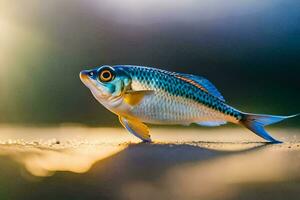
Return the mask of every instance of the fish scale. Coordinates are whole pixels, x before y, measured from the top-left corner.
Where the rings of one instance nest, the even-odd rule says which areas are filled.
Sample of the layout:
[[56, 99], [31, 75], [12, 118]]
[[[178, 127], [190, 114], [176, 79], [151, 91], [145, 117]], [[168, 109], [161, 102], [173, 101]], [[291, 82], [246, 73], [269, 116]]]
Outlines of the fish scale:
[[[141, 104], [132, 109], [132, 113], [145, 121], [153, 123], [164, 123], [167, 121], [168, 123], [177, 124], [179, 123], [186, 124], [203, 120], [205, 121], [214, 120], [224, 120], [237, 121], [241, 116], [238, 111], [225, 104], [215, 97], [205, 92], [200, 90], [194, 86], [175, 77], [176, 73], [172, 73], [162, 70], [158, 70], [141, 67], [131, 67], [129, 71], [132, 78], [132, 90], [155, 90], [155, 95], [145, 98]], [[231, 117], [235, 115], [237, 117]]]

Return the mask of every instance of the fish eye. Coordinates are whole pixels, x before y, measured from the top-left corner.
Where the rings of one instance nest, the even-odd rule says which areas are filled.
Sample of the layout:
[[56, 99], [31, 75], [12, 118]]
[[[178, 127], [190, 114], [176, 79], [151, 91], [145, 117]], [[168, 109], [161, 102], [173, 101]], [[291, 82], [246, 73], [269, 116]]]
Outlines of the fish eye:
[[99, 80], [102, 82], [108, 82], [113, 80], [114, 76], [114, 75], [111, 69], [102, 69], [104, 70], [100, 71], [99, 76]]

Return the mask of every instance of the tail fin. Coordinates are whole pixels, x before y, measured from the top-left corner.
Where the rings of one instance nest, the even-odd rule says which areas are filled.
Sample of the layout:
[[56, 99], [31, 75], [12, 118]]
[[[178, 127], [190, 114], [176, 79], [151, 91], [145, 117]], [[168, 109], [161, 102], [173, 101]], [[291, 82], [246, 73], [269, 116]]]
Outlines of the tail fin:
[[252, 114], [248, 113], [244, 113], [243, 119], [239, 122], [243, 125], [249, 129], [257, 135], [272, 143], [280, 143], [282, 142], [275, 139], [271, 136], [264, 130], [264, 126], [265, 126], [282, 121], [283, 120], [294, 117], [299, 115], [299, 114], [288, 116], [282, 116], [266, 115]]

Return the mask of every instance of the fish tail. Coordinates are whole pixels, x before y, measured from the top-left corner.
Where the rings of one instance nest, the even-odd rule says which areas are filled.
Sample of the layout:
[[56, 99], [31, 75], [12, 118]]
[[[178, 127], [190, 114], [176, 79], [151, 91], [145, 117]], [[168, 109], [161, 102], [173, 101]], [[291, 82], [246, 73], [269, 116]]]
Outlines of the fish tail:
[[280, 116], [270, 115], [256, 114], [246, 113], [242, 113], [242, 119], [240, 120], [240, 124], [241, 124], [253, 132], [257, 135], [272, 143], [283, 143], [280, 141], [275, 139], [270, 135], [268, 134], [264, 128], [265, 126], [273, 124], [284, 120], [290, 118], [294, 117], [299, 116], [299, 114], [288, 116]]

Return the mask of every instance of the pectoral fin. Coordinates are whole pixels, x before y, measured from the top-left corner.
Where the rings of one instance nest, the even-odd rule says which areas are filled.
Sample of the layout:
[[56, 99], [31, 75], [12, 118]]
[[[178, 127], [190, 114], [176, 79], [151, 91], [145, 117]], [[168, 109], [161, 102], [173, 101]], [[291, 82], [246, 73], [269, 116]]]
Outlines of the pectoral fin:
[[140, 91], [129, 91], [125, 93], [124, 100], [125, 102], [132, 106], [134, 106], [140, 103], [145, 96], [153, 94], [154, 91], [150, 90], [144, 90]]
[[120, 123], [131, 133], [145, 142], [151, 142], [150, 134], [149, 133], [149, 129], [146, 125], [139, 121], [134, 119], [128, 119], [124, 117], [120, 116], [119, 117]]

